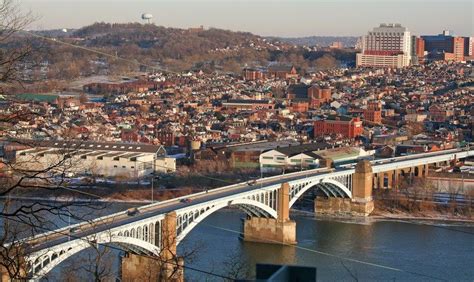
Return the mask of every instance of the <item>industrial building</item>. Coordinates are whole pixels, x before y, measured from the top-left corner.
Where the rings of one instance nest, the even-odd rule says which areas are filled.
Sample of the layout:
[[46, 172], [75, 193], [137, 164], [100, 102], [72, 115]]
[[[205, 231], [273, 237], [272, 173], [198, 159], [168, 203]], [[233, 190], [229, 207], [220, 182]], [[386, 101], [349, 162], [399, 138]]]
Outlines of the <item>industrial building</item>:
[[16, 155], [15, 164], [18, 169], [39, 171], [58, 164], [57, 170], [62, 171], [71, 177], [75, 176], [90, 175], [101, 177], [111, 177], [138, 178], [146, 176], [156, 172], [164, 173], [168, 172], [172, 172], [176, 170], [176, 162], [174, 158], [167, 157], [165, 148], [160, 146], [141, 144], [119, 143], [91, 142], [75, 141], [23, 141], [24, 144], [28, 144], [28, 148], [17, 150]]
[[[452, 35], [452, 32], [445, 30], [442, 34], [434, 35], [428, 35], [422, 36], [425, 43], [425, 51], [427, 51], [430, 60], [438, 60], [455, 61], [459, 62], [464, 60], [465, 52], [465, 48], [469, 48], [469, 44], [465, 47], [465, 41], [469, 41], [469, 38], [465, 38]], [[469, 50], [466, 55], [469, 56]]]

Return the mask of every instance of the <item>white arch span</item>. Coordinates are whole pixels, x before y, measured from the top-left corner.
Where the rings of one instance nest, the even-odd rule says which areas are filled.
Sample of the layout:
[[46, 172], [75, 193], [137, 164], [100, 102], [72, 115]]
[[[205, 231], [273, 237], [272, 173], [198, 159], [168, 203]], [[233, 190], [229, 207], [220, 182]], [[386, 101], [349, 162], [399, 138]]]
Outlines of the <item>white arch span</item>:
[[312, 182], [308, 184], [296, 193], [295, 196], [290, 199], [289, 207], [291, 208], [296, 201], [307, 191], [313, 187], [321, 184], [326, 183], [331, 184], [335, 186], [343, 192], [345, 196], [349, 197], [347, 198], [352, 198], [352, 193], [346, 186], [339, 182], [335, 180], [331, 179], [327, 178], [329, 179], [324, 179], [320, 180], [316, 183]]
[[[40, 278], [44, 276], [55, 267], [65, 260], [77, 253], [90, 247], [91, 247], [91, 243], [84, 240], [78, 239], [80, 242], [76, 244], [72, 247], [66, 250], [65, 250], [63, 254], [61, 249], [59, 249], [55, 252], [47, 253], [49, 254], [39, 255], [40, 262], [36, 266], [34, 260], [30, 261], [31, 265], [35, 268], [41, 264], [41, 259], [47, 256], [49, 257], [49, 263], [38, 271], [32, 274], [34, 278]], [[101, 237], [97, 241], [98, 244], [108, 244], [119, 243], [134, 246], [139, 248], [147, 252], [150, 252], [157, 256], [158, 256], [160, 251], [158, 247], [152, 244], [136, 238], [112, 235], [113, 236], [98, 236]], [[51, 258], [56, 255], [55, 259]]]
[[[179, 244], [191, 230], [195, 227], [202, 221], [210, 215], [215, 212], [223, 208], [233, 205], [248, 205], [256, 207], [264, 211], [273, 218], [277, 218], [277, 211], [270, 207], [264, 204], [254, 200], [248, 199], [237, 199], [235, 200], [230, 200], [215, 204], [213, 207], [207, 210], [187, 225], [184, 229], [177, 237], [177, 244]], [[199, 210], [199, 208], [196, 209]], [[189, 212], [191, 211], [186, 211]]]

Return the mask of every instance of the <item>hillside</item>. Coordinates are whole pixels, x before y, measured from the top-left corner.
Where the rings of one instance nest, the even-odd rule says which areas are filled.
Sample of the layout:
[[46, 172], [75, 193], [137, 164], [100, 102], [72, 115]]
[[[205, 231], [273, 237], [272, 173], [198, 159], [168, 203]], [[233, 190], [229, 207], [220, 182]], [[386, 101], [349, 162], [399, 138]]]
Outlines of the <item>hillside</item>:
[[[193, 69], [200, 69], [206, 71], [219, 71], [240, 72], [243, 66], [266, 66], [272, 62], [277, 62], [293, 64], [301, 70], [312, 68], [328, 68], [338, 66], [340, 61], [347, 63], [353, 60], [354, 54], [343, 50], [331, 51], [314, 51], [244, 32], [236, 32], [212, 28], [208, 29], [197, 28], [189, 29], [168, 28], [152, 25], [145, 25], [137, 23], [121, 24], [97, 23], [75, 30], [70, 30], [66, 32], [52, 31], [42, 31], [37, 33], [69, 43], [111, 54], [115, 54], [127, 60], [119, 60], [82, 49], [33, 38], [29, 38], [35, 45], [39, 46], [36, 58], [42, 60], [37, 64], [42, 66], [38, 71], [29, 71], [30, 80], [41, 78], [72, 79], [82, 76], [120, 74], [124, 74], [128, 72], [150, 70], [150, 65], [179, 71]], [[21, 44], [23, 38], [19, 38], [17, 44]], [[25, 70], [33, 66], [26, 65]]]
[[334, 42], [341, 42], [345, 48], [354, 47], [357, 41], [358, 37], [348, 36], [311, 36], [309, 37], [281, 38], [275, 37], [271, 37], [268, 39], [274, 40], [278, 40], [285, 43], [297, 45], [302, 46], [316, 46], [325, 47], [329, 46]]

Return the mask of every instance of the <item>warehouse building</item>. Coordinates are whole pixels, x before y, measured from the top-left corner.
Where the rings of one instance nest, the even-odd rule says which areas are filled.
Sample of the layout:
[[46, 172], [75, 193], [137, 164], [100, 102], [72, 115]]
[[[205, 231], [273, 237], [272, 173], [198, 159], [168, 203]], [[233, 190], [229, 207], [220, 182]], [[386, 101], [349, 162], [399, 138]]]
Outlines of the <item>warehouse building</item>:
[[39, 171], [59, 163], [57, 170], [62, 170], [70, 176], [93, 175], [100, 177], [111, 177], [138, 178], [146, 176], [155, 172], [164, 173], [176, 171], [176, 162], [174, 158], [167, 157], [165, 148], [161, 146], [142, 144], [116, 143], [71, 141], [23, 141], [29, 147], [17, 151], [15, 163], [17, 167], [26, 170], [34, 170]]

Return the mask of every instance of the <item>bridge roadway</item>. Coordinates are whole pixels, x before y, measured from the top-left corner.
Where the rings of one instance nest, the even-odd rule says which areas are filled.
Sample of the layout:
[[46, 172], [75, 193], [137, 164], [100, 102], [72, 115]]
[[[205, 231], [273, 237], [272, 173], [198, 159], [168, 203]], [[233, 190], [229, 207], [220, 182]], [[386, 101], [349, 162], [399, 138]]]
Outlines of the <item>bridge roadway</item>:
[[[133, 216], [129, 216], [126, 211], [117, 213], [99, 218], [91, 222], [80, 223], [56, 230], [37, 235], [31, 238], [27, 238], [23, 241], [27, 244], [26, 253], [31, 253], [49, 248], [66, 242], [72, 239], [82, 238], [117, 227], [158, 215], [167, 213], [198, 204], [208, 202], [229, 196], [260, 189], [269, 186], [300, 179], [303, 177], [308, 177], [326, 174], [333, 172], [340, 172], [345, 171], [349, 173], [354, 171], [353, 166], [347, 167], [348, 166], [335, 169], [323, 168], [309, 170], [280, 175], [256, 180], [255, 185], [249, 185], [245, 182], [235, 184], [189, 195], [144, 206], [139, 208], [139, 213]], [[415, 160], [431, 159], [448, 160], [452, 159], [454, 155], [459, 154], [458, 158], [474, 155], [474, 151], [463, 149], [453, 149], [438, 152], [419, 154], [388, 159], [371, 161], [374, 168], [374, 172], [383, 171], [385, 166], [389, 169], [395, 166], [415, 165]], [[192, 200], [186, 203], [180, 201], [186, 197]], [[77, 232], [69, 233], [71, 228], [75, 228]]]
[[[93, 224], [89, 223], [81, 223], [36, 236], [33, 241], [29, 240], [28, 243], [31, 247], [27, 249], [27, 253], [31, 253], [40, 250], [48, 248], [68, 241], [70, 236], [75, 239], [85, 237], [133, 222], [141, 220], [161, 214], [165, 214], [174, 211], [190, 206], [211, 201], [232, 195], [261, 189], [262, 186], [268, 186], [299, 179], [303, 176], [305, 177], [321, 175], [334, 170], [334, 169], [321, 168], [319, 169], [310, 170], [255, 180], [257, 184], [249, 185], [245, 182], [235, 184], [210, 190], [207, 192], [201, 192], [177, 198], [144, 206], [139, 209], [139, 213], [133, 216], [129, 216], [126, 211], [117, 213], [95, 220]], [[80, 228], [80, 230], [71, 234], [71, 236], [66, 235], [71, 228]], [[192, 199], [189, 203], [180, 202], [184, 198]], [[41, 239], [40, 243], [33, 242]]]

